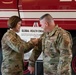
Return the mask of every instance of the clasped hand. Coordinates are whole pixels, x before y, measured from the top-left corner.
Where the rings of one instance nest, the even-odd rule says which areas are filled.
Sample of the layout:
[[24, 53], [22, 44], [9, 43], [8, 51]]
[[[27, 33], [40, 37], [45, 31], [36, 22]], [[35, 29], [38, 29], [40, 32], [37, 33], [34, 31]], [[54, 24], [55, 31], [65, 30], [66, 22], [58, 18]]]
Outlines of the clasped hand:
[[38, 43], [38, 38], [31, 38], [31, 40], [36, 46]]

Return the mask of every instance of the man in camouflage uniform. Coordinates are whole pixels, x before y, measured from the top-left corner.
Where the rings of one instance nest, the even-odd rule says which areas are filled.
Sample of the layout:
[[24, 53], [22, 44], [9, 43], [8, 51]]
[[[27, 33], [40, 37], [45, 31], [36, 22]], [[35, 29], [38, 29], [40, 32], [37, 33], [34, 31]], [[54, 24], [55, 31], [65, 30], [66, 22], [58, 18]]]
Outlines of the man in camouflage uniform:
[[1, 72], [2, 70], [2, 75], [23, 75], [23, 63], [24, 53], [28, 52], [29, 51], [33, 48], [37, 41], [38, 40], [32, 40], [28, 42], [23, 41], [16, 33], [17, 32], [19, 32], [21, 24], [21, 18], [20, 18], [17, 16], [13, 16], [9, 18], [8, 22], [8, 26], [10, 29], [6, 32], [2, 38], [1, 42], [2, 46], [3, 59], [2, 63]]
[[72, 40], [71, 36], [69, 32], [65, 30], [60, 27], [57, 26], [59, 25], [55, 25], [54, 21], [51, 15], [50, 14], [46, 14], [44, 15], [40, 18], [40, 22], [41, 26], [44, 30], [44, 32], [40, 38], [38, 44], [38, 46], [35, 46], [35, 47], [29, 60], [29, 65], [28, 70], [29, 68], [30, 73], [32, 73], [34, 69], [33, 67], [34, 67], [35, 62], [43, 50], [43, 61], [44, 75], [71, 75], [71, 68], [72, 52]]

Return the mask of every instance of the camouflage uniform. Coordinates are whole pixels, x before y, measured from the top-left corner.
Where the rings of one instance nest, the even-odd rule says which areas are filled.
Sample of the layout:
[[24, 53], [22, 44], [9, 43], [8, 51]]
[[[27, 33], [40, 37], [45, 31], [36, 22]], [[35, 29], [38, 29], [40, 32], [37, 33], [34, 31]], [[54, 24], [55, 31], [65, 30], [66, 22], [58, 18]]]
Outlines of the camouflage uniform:
[[20, 38], [13, 30], [8, 30], [4, 35], [1, 41], [2, 45], [2, 49], [3, 57], [2, 66], [1, 67], [2, 75], [23, 75], [23, 63], [24, 53], [25, 53], [31, 50], [34, 46], [32, 42], [31, 41], [27, 42], [26, 42], [21, 39]]
[[34, 63], [42, 51], [43, 51], [43, 61], [44, 71], [44, 75], [71, 75], [71, 66], [72, 54], [71, 50], [72, 52], [71, 48], [72, 50], [72, 40], [71, 36], [69, 32], [61, 28], [56, 25], [53, 31], [48, 33], [43, 33], [39, 41], [38, 46], [35, 47], [29, 60], [29, 66], [34, 66]]

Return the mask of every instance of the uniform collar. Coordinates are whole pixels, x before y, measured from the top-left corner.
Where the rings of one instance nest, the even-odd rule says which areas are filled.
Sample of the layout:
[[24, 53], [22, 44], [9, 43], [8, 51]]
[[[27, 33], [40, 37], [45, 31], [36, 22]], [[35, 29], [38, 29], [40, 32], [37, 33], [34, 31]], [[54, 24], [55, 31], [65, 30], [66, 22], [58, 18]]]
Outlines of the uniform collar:
[[56, 25], [54, 29], [50, 32], [49, 31], [49, 36], [51, 36], [57, 31], [58, 27], [58, 25]]
[[12, 35], [16, 35], [16, 33], [13, 29], [9, 29], [7, 32], [11, 33]]

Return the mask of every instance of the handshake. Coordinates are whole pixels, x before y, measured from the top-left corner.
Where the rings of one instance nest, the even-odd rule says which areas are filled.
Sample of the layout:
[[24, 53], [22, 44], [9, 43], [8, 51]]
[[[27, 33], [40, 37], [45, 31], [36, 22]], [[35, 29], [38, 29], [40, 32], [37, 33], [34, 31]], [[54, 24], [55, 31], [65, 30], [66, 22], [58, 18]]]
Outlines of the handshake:
[[31, 41], [34, 45], [37, 45], [39, 40], [39, 38], [31, 38], [30, 42]]

